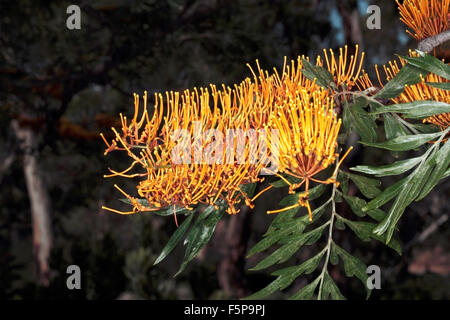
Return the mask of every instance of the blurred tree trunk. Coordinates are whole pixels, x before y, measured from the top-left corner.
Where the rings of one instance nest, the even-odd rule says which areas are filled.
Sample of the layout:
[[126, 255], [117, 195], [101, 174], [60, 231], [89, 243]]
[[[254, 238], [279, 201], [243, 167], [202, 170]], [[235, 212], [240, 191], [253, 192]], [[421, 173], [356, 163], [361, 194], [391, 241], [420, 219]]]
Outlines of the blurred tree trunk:
[[246, 296], [250, 293], [247, 287], [245, 272], [245, 257], [247, 249], [250, 231], [251, 212], [249, 208], [244, 205], [238, 214], [231, 216], [226, 227], [226, 231], [222, 235], [223, 239], [220, 239], [221, 246], [220, 251], [223, 252], [223, 257], [218, 266], [217, 270], [219, 285], [228, 297], [239, 298]]
[[345, 40], [345, 44], [352, 45], [358, 44], [363, 50], [363, 39], [361, 27], [361, 20], [359, 12], [357, 0], [338, 0], [337, 2], [339, 14], [341, 15], [343, 23], [343, 28]]
[[39, 284], [47, 286], [49, 283], [49, 261], [52, 244], [52, 237], [50, 217], [50, 208], [47, 190], [38, 167], [37, 138], [36, 132], [34, 132], [32, 128], [20, 126], [19, 122], [15, 120], [11, 123], [15, 131], [16, 135], [20, 142], [20, 147], [23, 153], [23, 170], [31, 207], [33, 237], [33, 253], [36, 265], [36, 270]]

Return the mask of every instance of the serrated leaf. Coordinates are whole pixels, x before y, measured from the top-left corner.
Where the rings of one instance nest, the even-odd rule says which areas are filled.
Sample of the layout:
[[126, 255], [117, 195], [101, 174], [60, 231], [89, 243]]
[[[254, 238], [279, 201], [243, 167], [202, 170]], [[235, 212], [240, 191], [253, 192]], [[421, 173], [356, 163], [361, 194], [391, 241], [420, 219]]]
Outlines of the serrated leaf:
[[[187, 236], [185, 242], [187, 246], [182, 264], [179, 270], [175, 275], [176, 276], [182, 272], [190, 261], [197, 255], [204, 246], [210, 239], [213, 233], [218, 222], [224, 214], [225, 210], [225, 206], [220, 206], [218, 210], [215, 209], [214, 206], [209, 206], [204, 209], [202, 213], [197, 220]], [[206, 218], [201, 219], [202, 215]]]
[[344, 198], [349, 205], [352, 210], [357, 216], [362, 217], [366, 215], [366, 211], [365, 213], [362, 209], [367, 203], [364, 200], [354, 196], [351, 196], [343, 195]]
[[321, 299], [328, 299], [328, 297], [331, 297], [331, 299], [336, 300], [345, 300], [345, 298], [342, 294], [337, 286], [334, 281], [328, 273], [329, 272], [325, 272], [324, 275], [323, 284], [322, 288]]
[[[329, 260], [332, 265], [337, 265], [339, 261], [339, 256], [337, 251], [334, 245], [331, 245], [330, 249], [330, 253]], [[343, 223], [343, 220], [341, 219], [336, 219], [336, 222], [338, 222], [338, 221]], [[337, 218], [339, 218], [338, 216]]]
[[366, 211], [362, 209], [368, 205], [366, 201], [357, 197], [344, 195], [344, 198], [349, 205], [352, 210], [357, 216], [362, 217], [366, 215], [367, 214], [368, 215], [375, 220], [379, 222], [380, 221], [385, 217], [385, 213], [382, 210], [378, 209], [374, 209]]
[[414, 167], [421, 161], [422, 157], [418, 157], [409, 159], [397, 161], [391, 164], [378, 167], [362, 165], [350, 168], [350, 170], [359, 172], [371, 175], [375, 175], [377, 177], [382, 177], [387, 176], [398, 175], [410, 170]]
[[336, 253], [342, 260], [344, 264], [344, 269], [346, 277], [351, 277], [356, 276], [363, 284], [368, 296], [370, 295], [370, 290], [367, 286], [367, 280], [368, 276], [366, 272], [367, 267], [363, 262], [346, 251], [334, 243], [333, 242], [333, 246], [336, 251]]
[[362, 144], [373, 147], [385, 149], [393, 151], [405, 151], [415, 149], [424, 144], [436, 138], [442, 134], [439, 131], [438, 133], [424, 134], [419, 134], [399, 136], [393, 139], [384, 142], [378, 143], [373, 143], [361, 142]]
[[[370, 239], [374, 239], [383, 243], [386, 243], [386, 234], [382, 236], [372, 233], [374, 229], [377, 225], [373, 223], [362, 221], [352, 221], [338, 216], [338, 220], [342, 220], [356, 235], [360, 239], [363, 241], [369, 241]], [[393, 238], [387, 245], [394, 250], [401, 256], [401, 247], [399, 243]]]
[[339, 183], [340, 187], [344, 194], [347, 194], [348, 190], [348, 182], [349, 178], [343, 171], [339, 170], [337, 179]]
[[421, 100], [407, 103], [397, 104], [385, 106], [379, 108], [374, 112], [372, 114], [390, 113], [394, 112], [398, 113], [402, 113], [404, 117], [408, 118], [417, 119], [422, 119], [433, 115], [450, 112], [450, 104], [445, 103], [445, 102], [429, 100]]
[[162, 251], [154, 263], [154, 265], [155, 265], [162, 261], [176, 246], [182, 238], [185, 233], [189, 227], [191, 222], [194, 215], [194, 213], [191, 213], [175, 231]]
[[302, 273], [308, 274], [316, 269], [326, 250], [323, 250], [315, 256], [307, 260], [301, 264], [297, 266], [293, 266], [282, 269], [271, 274], [279, 277], [269, 284], [269, 285], [248, 297], [243, 300], [260, 299], [269, 295], [278, 290], [282, 290], [291, 285], [293, 281], [299, 277]]
[[358, 175], [346, 172], [345, 174], [353, 181], [363, 195], [368, 198], [373, 198], [377, 196], [381, 191], [378, 187], [382, 184], [380, 181], [376, 179]]
[[314, 294], [315, 291], [320, 281], [320, 277], [317, 277], [316, 279], [309, 284], [305, 286], [298, 291], [292, 296], [288, 299], [291, 300], [310, 300]]
[[318, 267], [319, 263], [323, 256], [326, 250], [321, 250], [318, 254], [307, 260], [301, 264], [296, 266], [292, 266], [278, 270], [272, 273], [273, 276], [279, 276], [283, 277], [288, 280], [282, 282], [283, 285], [279, 288], [282, 290], [292, 283], [297, 277], [304, 273], [309, 274], [314, 271]]
[[440, 60], [429, 54], [419, 53], [422, 55], [419, 57], [410, 57], [402, 56], [402, 58], [406, 60], [410, 65], [417, 67], [425, 71], [433, 73], [450, 81], [450, 66], [444, 63]]
[[254, 267], [248, 270], [256, 271], [267, 268], [277, 263], [281, 263], [285, 261], [298, 251], [301, 246], [305, 244], [311, 244], [318, 240], [327, 224], [324, 225], [305, 233], [298, 235], [293, 236], [284, 244], [278, 249], [270, 255], [261, 261]]
[[387, 83], [384, 86], [374, 97], [377, 98], [395, 98], [404, 91], [405, 85], [415, 84], [421, 81], [420, 74], [424, 77], [429, 73], [421, 69], [409, 64], [408, 65], [403, 66], [393, 79], [392, 79]]
[[272, 245], [277, 243], [281, 239], [293, 233], [302, 233], [306, 226], [300, 219], [297, 219], [291, 222], [285, 227], [281, 229], [277, 229], [276, 232], [272, 232], [254, 246], [252, 248], [248, 254], [247, 258], [252, 256], [257, 253], [265, 250]]

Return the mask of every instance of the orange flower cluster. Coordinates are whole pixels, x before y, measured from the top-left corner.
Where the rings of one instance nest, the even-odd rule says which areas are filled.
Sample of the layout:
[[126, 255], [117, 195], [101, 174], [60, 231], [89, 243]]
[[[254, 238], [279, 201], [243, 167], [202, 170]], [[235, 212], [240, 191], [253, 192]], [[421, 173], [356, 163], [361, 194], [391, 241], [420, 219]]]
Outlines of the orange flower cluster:
[[397, 0], [396, 0], [399, 10], [401, 16], [400, 20], [408, 26], [413, 31], [406, 30], [411, 36], [420, 41], [426, 38], [434, 36], [449, 29], [450, 0], [404, 0], [402, 4]]
[[[427, 84], [427, 82], [442, 83], [449, 82], [446, 79], [431, 73], [424, 78], [421, 76], [421, 82], [411, 85], [407, 85], [402, 93], [397, 97], [391, 99], [395, 104], [406, 103], [422, 100], [431, 100], [450, 103], [450, 95], [447, 90], [436, 88]], [[431, 123], [439, 126], [441, 130], [444, 130], [450, 126], [450, 113], [446, 113], [444, 114], [434, 115], [424, 119], [423, 123]], [[406, 60], [400, 58], [399, 63], [389, 61], [388, 64], [383, 66], [386, 81], [390, 81], [400, 70], [406, 63]], [[363, 75], [358, 80], [359, 87], [363, 89], [374, 86], [367, 74], [363, 71]], [[379, 68], [375, 64], [375, 68], [379, 84], [382, 88], [384, 86]], [[409, 54], [412, 57], [416, 56], [415, 52], [410, 51]]]
[[[270, 186], [250, 200], [239, 186], [263, 180], [258, 176], [268, 163], [279, 160], [279, 172], [302, 180], [299, 184], [290, 185], [290, 193], [305, 184], [305, 190], [297, 206], [307, 206], [311, 218], [311, 210], [307, 199], [310, 181], [321, 183], [336, 183], [332, 178], [322, 182], [313, 177], [336, 161], [337, 137], [341, 123], [334, 111], [330, 90], [321, 89], [315, 82], [308, 79], [302, 74], [302, 56], [287, 65], [286, 59], [280, 76], [276, 70], [271, 74], [261, 69], [258, 62], [256, 72], [252, 68], [253, 79], [248, 78], [232, 88], [223, 86], [219, 90], [212, 84], [209, 89], [204, 88], [166, 93], [166, 95], [156, 94], [151, 117], [147, 105], [147, 93], [144, 94], [144, 105], [142, 111], [139, 104], [139, 96], [135, 94], [135, 111], [130, 123], [125, 116], [120, 115], [122, 127], [120, 132], [113, 128], [115, 137], [110, 143], [102, 136], [107, 146], [105, 154], [117, 150], [125, 152], [132, 160], [131, 166], [121, 172], [110, 169], [109, 177], [118, 176], [141, 179], [137, 186], [139, 198], [131, 196], [116, 185], [133, 206], [132, 211], [122, 212], [106, 207], [102, 208], [121, 214], [130, 214], [142, 211], [156, 211], [168, 207], [183, 207], [191, 211], [196, 204], [215, 205], [220, 199], [226, 203], [228, 213], [234, 214], [240, 211], [235, 207], [243, 198], [247, 205], [253, 207], [252, 202]], [[344, 47], [336, 58], [332, 50], [329, 55], [324, 50], [324, 58], [316, 58], [316, 66], [326, 65], [333, 77], [337, 88], [350, 88], [354, 86], [361, 70], [364, 53], [359, 60], [357, 46], [354, 54], [347, 60], [348, 48]], [[278, 132], [279, 144], [268, 144], [264, 153], [261, 146], [244, 142], [243, 157], [239, 162], [229, 161], [229, 153], [220, 148], [221, 138], [215, 132], [226, 132], [230, 130], [265, 130], [267, 140], [272, 140], [272, 132]], [[239, 143], [232, 139], [229, 147], [234, 150]], [[183, 132], [189, 136], [174, 136], [174, 132]], [[203, 160], [206, 155], [214, 161], [207, 163]], [[252, 156], [256, 152], [259, 156], [255, 162]], [[130, 173], [136, 167], [140, 168], [137, 173]], [[286, 180], [280, 173], [271, 172]]]

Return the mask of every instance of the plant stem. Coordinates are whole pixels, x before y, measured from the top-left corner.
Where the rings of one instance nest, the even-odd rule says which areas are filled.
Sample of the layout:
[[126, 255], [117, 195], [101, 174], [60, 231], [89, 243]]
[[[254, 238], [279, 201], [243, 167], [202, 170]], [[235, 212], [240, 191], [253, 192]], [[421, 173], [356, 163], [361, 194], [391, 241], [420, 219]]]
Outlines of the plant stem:
[[[330, 200], [332, 203], [332, 211], [330, 220], [328, 221], [329, 227], [329, 231], [327, 244], [325, 248], [325, 250], [327, 250], [325, 261], [320, 275], [320, 279], [319, 290], [317, 300], [321, 300], [323, 284], [324, 280], [324, 276], [327, 269], [331, 250], [332, 239], [333, 225], [336, 213], [336, 208], [335, 197], [337, 188], [336, 184], [333, 184], [333, 188], [332, 193]], [[332, 178], [336, 179], [337, 177], [338, 169]]]

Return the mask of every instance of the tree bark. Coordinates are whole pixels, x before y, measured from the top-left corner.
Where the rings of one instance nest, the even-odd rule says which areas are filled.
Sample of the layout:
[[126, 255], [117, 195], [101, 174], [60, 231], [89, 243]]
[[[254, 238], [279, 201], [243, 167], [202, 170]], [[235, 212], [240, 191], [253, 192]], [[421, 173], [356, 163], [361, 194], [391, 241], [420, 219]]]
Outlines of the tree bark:
[[363, 39], [361, 27], [360, 15], [358, 9], [358, 5], [356, 0], [337, 0], [339, 14], [341, 15], [343, 23], [343, 28], [345, 39], [345, 43], [349, 45], [353, 45], [358, 44], [363, 50]]
[[17, 137], [21, 143], [21, 149], [23, 153], [23, 170], [30, 202], [32, 219], [33, 243], [33, 253], [36, 265], [36, 271], [39, 284], [46, 286], [49, 284], [49, 261], [52, 244], [52, 237], [50, 217], [50, 209], [48, 193], [41, 174], [38, 167], [38, 154], [36, 149], [37, 141], [36, 133], [31, 128], [21, 127], [17, 121], [13, 121], [12, 125], [15, 131]]
[[241, 298], [246, 296], [250, 293], [247, 287], [245, 275], [245, 259], [250, 231], [250, 227], [251, 213], [249, 208], [244, 205], [239, 213], [230, 217], [226, 230], [223, 236], [223, 257], [218, 266], [217, 270], [219, 283], [222, 289], [229, 298]]

